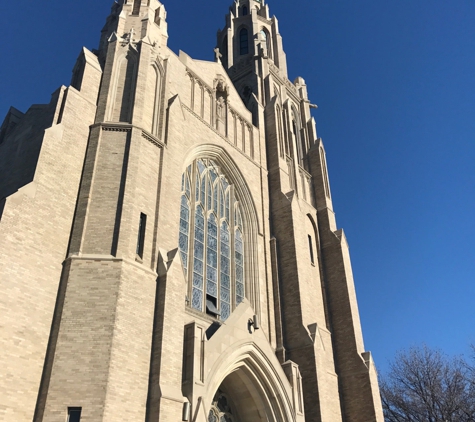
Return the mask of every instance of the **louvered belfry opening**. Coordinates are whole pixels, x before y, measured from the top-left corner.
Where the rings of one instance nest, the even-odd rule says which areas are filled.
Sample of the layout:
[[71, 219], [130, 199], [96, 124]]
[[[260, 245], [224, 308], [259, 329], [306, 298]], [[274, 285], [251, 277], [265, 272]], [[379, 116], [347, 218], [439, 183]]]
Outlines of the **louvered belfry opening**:
[[141, 3], [141, 0], [134, 0], [133, 9], [132, 14], [135, 15], [139, 15]]

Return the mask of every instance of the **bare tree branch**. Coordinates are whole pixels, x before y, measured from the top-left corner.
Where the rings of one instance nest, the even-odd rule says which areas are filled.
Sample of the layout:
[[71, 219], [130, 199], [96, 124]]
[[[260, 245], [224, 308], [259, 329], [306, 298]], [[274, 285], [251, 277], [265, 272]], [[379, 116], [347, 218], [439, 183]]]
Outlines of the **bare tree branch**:
[[[438, 351], [422, 346], [398, 353], [387, 375], [381, 378], [380, 386], [383, 408], [386, 422], [475, 422], [475, 366], [461, 358], [450, 358]], [[472, 361], [475, 362], [475, 347], [473, 346], [473, 357]]]

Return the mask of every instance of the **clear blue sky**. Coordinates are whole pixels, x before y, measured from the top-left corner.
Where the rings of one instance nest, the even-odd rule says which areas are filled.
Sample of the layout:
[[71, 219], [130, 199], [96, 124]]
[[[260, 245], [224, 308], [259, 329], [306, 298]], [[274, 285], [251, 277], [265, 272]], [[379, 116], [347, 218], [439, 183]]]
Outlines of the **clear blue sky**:
[[[396, 350], [424, 342], [452, 354], [467, 353], [469, 343], [475, 343], [475, 248], [472, 240], [475, 236], [474, 210], [475, 206], [475, 2], [471, 0], [269, 0], [271, 12], [278, 17], [288, 59], [290, 79], [301, 76], [307, 80], [311, 100], [320, 106], [314, 114], [327, 151], [330, 179], [338, 225], [344, 228], [349, 240], [366, 348], [372, 351], [378, 365], [383, 371]], [[2, 119], [11, 104], [24, 112], [31, 103], [44, 103], [58, 86], [69, 83], [72, 68], [82, 45], [95, 49], [111, 4], [110, 0], [50, 1], [17, 0], [0, 4], [0, 26], [3, 36], [0, 46], [0, 114]], [[223, 26], [225, 15], [231, 0], [199, 2], [188, 0], [170, 0], [165, 3], [168, 11], [169, 45], [176, 52], [181, 49], [198, 59], [212, 59], [216, 30]]]

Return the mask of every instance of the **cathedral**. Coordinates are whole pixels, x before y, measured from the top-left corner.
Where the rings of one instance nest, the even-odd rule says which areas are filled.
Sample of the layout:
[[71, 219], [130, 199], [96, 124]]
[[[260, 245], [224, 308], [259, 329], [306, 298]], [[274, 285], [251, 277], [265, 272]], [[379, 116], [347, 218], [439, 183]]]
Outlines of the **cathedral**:
[[116, 0], [103, 28], [97, 50], [82, 49], [74, 67], [70, 85], [57, 88], [48, 104], [32, 106], [24, 113], [12, 107], [0, 127], [0, 420], [6, 422], [383, 422], [377, 375], [371, 355], [364, 347], [347, 240], [336, 224], [323, 144], [317, 133], [304, 78], [289, 80], [282, 36], [265, 0], [233, 0], [223, 28], [218, 32], [214, 61], [197, 60], [180, 51], [178, 56], [167, 47], [167, 7], [158, 0]]

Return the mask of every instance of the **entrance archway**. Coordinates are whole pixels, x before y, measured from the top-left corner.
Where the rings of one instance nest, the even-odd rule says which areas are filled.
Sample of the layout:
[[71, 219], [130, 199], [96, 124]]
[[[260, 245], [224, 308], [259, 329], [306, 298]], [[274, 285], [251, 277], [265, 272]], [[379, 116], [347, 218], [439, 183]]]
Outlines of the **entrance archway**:
[[255, 361], [246, 360], [242, 362], [223, 379], [217, 390], [213, 393], [213, 398], [207, 406], [208, 410], [207, 422], [290, 422], [295, 420], [290, 409], [290, 400], [280, 384]]

